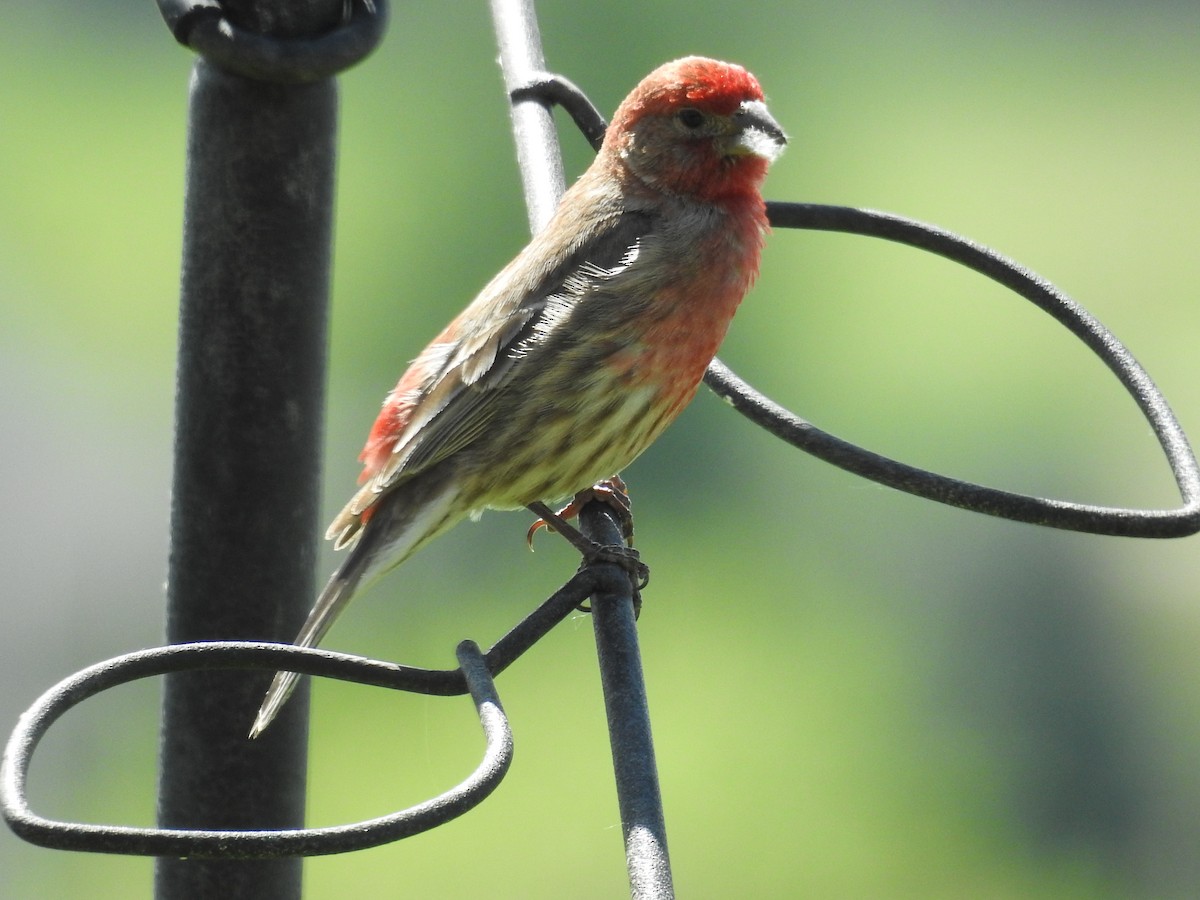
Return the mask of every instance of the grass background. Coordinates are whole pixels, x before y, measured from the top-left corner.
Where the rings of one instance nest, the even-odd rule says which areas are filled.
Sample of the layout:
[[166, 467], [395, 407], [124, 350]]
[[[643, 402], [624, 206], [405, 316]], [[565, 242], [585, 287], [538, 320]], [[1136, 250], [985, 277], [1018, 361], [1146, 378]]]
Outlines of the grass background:
[[[1062, 534], [947, 509], [866, 483], [781, 445], [706, 393], [626, 475], [637, 498], [639, 543], [655, 574], [640, 625], [677, 890], [686, 897], [1191, 897], [1200, 892], [1200, 670], [1196, 540], [1157, 542]], [[1157, 380], [1187, 430], [1200, 435], [1200, 213], [1200, 9], [1195, 4], [745, 3], [610, 0], [587, 4], [542, 1], [540, 12], [548, 64], [582, 85], [606, 114], [651, 67], [689, 52], [739, 60], [757, 73], [792, 144], [767, 181], [769, 198], [866, 205], [934, 222], [1002, 250], [1062, 286], [1115, 331]], [[45, 3], [9, 9], [0, 39], [0, 472], [4, 630], [0, 631], [0, 719], [6, 732], [39, 692], [83, 665], [162, 641], [176, 313], [189, 53], [174, 44], [150, 3]], [[779, 231], [770, 238], [760, 283], [740, 312], [721, 356], [745, 378], [823, 428], [909, 462], [1006, 488], [1092, 502], [1167, 508], [1177, 497], [1149, 430], [1113, 378], [1046, 317], [980, 278], [917, 252], [859, 238]], [[355, 483], [355, 456], [381, 399], [407, 361], [524, 242], [525, 221], [486, 4], [396, 4], [385, 45], [343, 80], [325, 497], [331, 515]], [[513, 771], [494, 798], [455, 824], [385, 848], [307, 863], [306, 896], [616, 897], [627, 891], [590, 624], [583, 615], [563, 625], [499, 682], [518, 740]], [[447, 665], [458, 638], [490, 642], [574, 570], [573, 554], [547, 539], [531, 557], [521, 544], [527, 516], [493, 513], [443, 539], [359, 601], [326, 645], [420, 664]], [[445, 789], [475, 763], [479, 740], [467, 701], [380, 697], [365, 689], [321, 683], [314, 700], [310, 822], [323, 825], [380, 815]], [[93, 699], [50, 732], [32, 776], [34, 808], [71, 819], [146, 824], [153, 822], [158, 684], [147, 682]], [[0, 829], [0, 895], [17, 898], [148, 896], [151, 862], [38, 850]], [[581, 172], [590, 152], [565, 126], [567, 171]]]

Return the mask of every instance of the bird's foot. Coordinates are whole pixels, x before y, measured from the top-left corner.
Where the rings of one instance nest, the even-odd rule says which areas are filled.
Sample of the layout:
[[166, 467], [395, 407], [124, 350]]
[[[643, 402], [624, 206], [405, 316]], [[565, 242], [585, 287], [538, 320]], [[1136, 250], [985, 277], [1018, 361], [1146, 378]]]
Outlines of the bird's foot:
[[[614, 475], [576, 494], [569, 504], [551, 516], [545, 516], [541, 510], [531, 508], [539, 517], [527, 531], [527, 543], [531, 550], [534, 535], [542, 528], [563, 533], [560, 526], [563, 521], [576, 518], [588, 502], [597, 501], [609, 506], [616, 514], [621, 526], [622, 536], [629, 548], [633, 547], [634, 523], [632, 513], [632, 504], [626, 484], [619, 475]], [[571, 543], [583, 552], [579, 544], [570, 537], [564, 534]], [[536, 504], [543, 509], [543, 504]]]
[[[582, 567], [599, 562], [616, 564], [628, 573], [633, 583], [635, 610], [640, 612], [641, 600], [639, 592], [647, 586], [649, 579], [649, 567], [641, 561], [638, 552], [632, 547], [633, 527], [630, 498], [625, 484], [619, 476], [614, 476], [576, 494], [568, 505], [556, 513], [539, 501], [527, 507], [540, 518], [527, 531], [527, 542], [532, 550], [532, 540], [537, 531], [544, 527], [560, 534], [580, 552], [584, 559]], [[569, 523], [568, 519], [577, 517], [582, 507], [593, 500], [604, 503], [616, 511], [620, 520], [625, 545], [604, 545], [591, 540]]]

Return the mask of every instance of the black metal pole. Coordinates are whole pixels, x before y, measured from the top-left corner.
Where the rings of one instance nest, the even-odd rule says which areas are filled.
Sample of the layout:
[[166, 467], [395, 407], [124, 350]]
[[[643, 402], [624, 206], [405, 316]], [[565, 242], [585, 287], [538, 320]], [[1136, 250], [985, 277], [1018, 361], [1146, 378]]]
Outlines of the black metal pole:
[[[337, 95], [332, 77], [307, 84], [272, 84], [228, 73], [201, 58], [195, 65], [191, 85], [176, 405], [176, 436], [166, 634], [170, 643], [224, 639], [291, 639], [312, 599], [324, 389]], [[246, 734], [269, 675], [210, 670], [166, 676], [164, 691], [158, 823], [163, 827], [250, 829], [299, 827], [303, 824], [308, 698], [301, 693], [265, 737], [251, 743]], [[156, 869], [156, 897], [272, 900], [300, 897], [301, 860], [230, 861], [162, 858]], [[327, 31], [341, 21], [342, 1], [302, 2], [229, 3], [224, 11], [246, 30], [286, 37]]]
[[[668, 852], [666, 831], [636, 624], [633, 593], [627, 577], [612, 579], [617, 583], [626, 582], [627, 589], [592, 595], [591, 608], [606, 711], [632, 900], [668, 900], [675, 896]], [[620, 545], [623, 538], [610, 510], [593, 501], [585, 506], [580, 515], [581, 532], [602, 545]]]

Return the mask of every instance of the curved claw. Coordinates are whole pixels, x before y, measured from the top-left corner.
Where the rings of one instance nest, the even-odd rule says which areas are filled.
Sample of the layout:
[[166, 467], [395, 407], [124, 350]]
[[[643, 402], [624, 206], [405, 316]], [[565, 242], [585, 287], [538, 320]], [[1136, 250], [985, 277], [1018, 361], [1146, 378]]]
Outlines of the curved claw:
[[[586, 490], [579, 492], [568, 506], [556, 513], [539, 500], [526, 507], [538, 517], [527, 531], [526, 540], [531, 550], [534, 535], [542, 528], [561, 533], [584, 557], [580, 569], [597, 562], [617, 564], [628, 574], [632, 582], [635, 617], [641, 614], [641, 592], [649, 583], [649, 567], [641, 561], [639, 552], [632, 547], [633, 531], [631, 504], [626, 485], [618, 474]], [[621, 529], [625, 544], [602, 545], [586, 537], [571, 525], [567, 519], [578, 516], [582, 507], [593, 499], [607, 504], [615, 510], [621, 520]], [[580, 611], [590, 611], [590, 607], [581, 605]]]
[[[529, 504], [527, 508], [539, 517], [528, 529], [526, 536], [527, 546], [532, 550], [533, 538], [541, 528], [561, 533], [583, 556], [582, 568], [597, 562], [614, 563], [627, 572], [633, 584], [635, 613], [641, 613], [641, 591], [649, 584], [649, 567], [641, 561], [638, 551], [633, 548], [633, 524], [631, 502], [626, 485], [619, 475], [614, 475], [576, 494], [568, 505], [556, 513], [540, 501]], [[578, 516], [583, 506], [594, 500], [605, 503], [616, 512], [621, 522], [621, 532], [626, 544], [602, 545], [587, 538], [567, 521]]]
[[527, 532], [526, 539], [527, 545], [530, 551], [533, 552], [533, 539], [535, 535], [540, 529], [545, 528], [549, 531], [554, 532], [553, 527], [543, 518], [538, 518], [530, 527]]
[[[562, 523], [578, 517], [581, 509], [586, 503], [596, 500], [606, 504], [616, 512], [621, 522], [622, 535], [631, 548], [633, 541], [633, 522], [631, 504], [627, 486], [619, 474], [614, 475], [576, 494], [569, 503], [552, 516]], [[527, 546], [532, 550], [533, 537], [540, 529], [545, 528], [550, 531], [557, 531], [548, 512], [543, 512], [531, 504], [528, 508], [542, 515], [530, 526], [526, 536]], [[578, 541], [570, 541], [581, 550]], [[569, 541], [571, 536], [566, 534]]]

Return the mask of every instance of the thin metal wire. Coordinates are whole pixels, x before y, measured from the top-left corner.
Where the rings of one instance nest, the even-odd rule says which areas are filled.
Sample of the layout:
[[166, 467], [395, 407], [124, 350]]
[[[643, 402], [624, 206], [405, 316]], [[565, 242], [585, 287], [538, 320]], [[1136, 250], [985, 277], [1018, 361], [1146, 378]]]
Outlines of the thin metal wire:
[[[484, 657], [474, 643], [466, 640], [457, 649], [461, 670], [431, 673], [354, 656], [269, 643], [219, 642], [172, 645], [125, 655], [84, 669], [47, 691], [21, 718], [5, 750], [0, 776], [5, 818], [16, 833], [32, 843], [57, 849], [180, 858], [223, 859], [276, 859], [337, 853], [377, 846], [436, 827], [468, 811], [490, 795], [508, 770], [513, 751], [512, 735]], [[275, 669], [290, 668], [310, 674], [421, 692], [435, 682], [441, 687], [455, 680], [471, 692], [487, 744], [481, 762], [463, 782], [442, 794], [412, 808], [364, 822], [326, 828], [243, 830], [145, 828], [60, 822], [39, 816], [30, 809], [26, 798], [27, 772], [34, 750], [51, 725], [68, 710], [101, 691], [138, 679], [174, 672], [232, 668]]]
[[[544, 105], [555, 104], [568, 113], [593, 150], [599, 152], [607, 126], [606, 121], [578, 86], [560, 74], [545, 72], [527, 73], [527, 82], [517, 82], [517, 86], [510, 88], [509, 95], [514, 105], [529, 101], [533, 101]], [[517, 72], [505, 80], [515, 81], [524, 73]]]
[[[427, 830], [462, 814], [488, 796], [506, 772], [512, 753], [512, 737], [492, 681], [590, 596], [618, 597], [628, 590], [628, 577], [614, 565], [601, 565], [584, 568], [480, 656], [475, 643], [466, 640], [458, 647], [459, 669], [439, 670], [418, 668], [321, 649], [265, 642], [220, 641], [179, 644], [126, 654], [79, 671], [45, 692], [21, 717], [6, 746], [0, 766], [0, 810], [12, 829], [27, 841], [47, 848], [132, 855], [207, 858], [267, 859], [342, 853], [373, 847]], [[268, 830], [160, 829], [64, 822], [45, 818], [31, 811], [27, 797], [27, 779], [34, 752], [49, 728], [70, 709], [101, 691], [139, 679], [187, 671], [217, 669], [289, 670], [377, 687], [438, 696], [455, 696], [470, 692], [476, 703], [487, 744], [484, 756], [472, 775], [452, 789], [420, 805], [378, 819], [327, 828]]]
[[1176, 510], [1146, 510], [1098, 506], [1013, 493], [937, 474], [885, 457], [824, 432], [754, 390], [717, 359], [710, 368], [705, 383], [747, 417], [797, 447], [849, 471], [915, 495], [976, 512], [1060, 529], [1119, 536], [1161, 538], [1186, 536], [1200, 531], [1200, 468], [1184, 432], [1157, 386], [1124, 345], [1084, 308], [1045, 279], [991, 249], [941, 228], [889, 213], [847, 207], [774, 202], [767, 205], [772, 226], [844, 232], [887, 239], [931, 252], [973, 269], [1033, 302], [1076, 336], [1113, 371], [1140, 408], [1163, 449], [1184, 504]]

